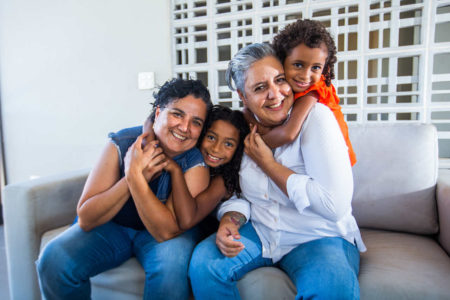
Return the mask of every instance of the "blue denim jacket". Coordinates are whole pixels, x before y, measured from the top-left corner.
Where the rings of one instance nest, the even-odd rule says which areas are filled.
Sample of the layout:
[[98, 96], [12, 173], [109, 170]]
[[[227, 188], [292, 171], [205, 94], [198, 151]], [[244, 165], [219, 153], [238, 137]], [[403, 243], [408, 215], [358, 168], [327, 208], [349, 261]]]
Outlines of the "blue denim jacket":
[[[111, 133], [108, 135], [112, 142], [117, 148], [119, 155], [120, 177], [124, 177], [124, 158], [130, 146], [134, 143], [136, 139], [142, 132], [142, 126], [123, 129], [115, 133]], [[131, 196], [122, 208], [112, 220], [114, 222], [123, 226], [130, 227], [137, 230], [143, 230], [145, 228], [139, 216], [134, 203], [134, 201]], [[156, 197], [163, 202], [167, 200], [171, 192], [171, 181], [170, 174], [164, 170], [160, 176], [149, 183], [151, 190], [155, 193]], [[196, 147], [173, 158], [180, 166], [183, 172], [183, 173], [195, 166], [200, 165], [205, 166], [202, 155]]]

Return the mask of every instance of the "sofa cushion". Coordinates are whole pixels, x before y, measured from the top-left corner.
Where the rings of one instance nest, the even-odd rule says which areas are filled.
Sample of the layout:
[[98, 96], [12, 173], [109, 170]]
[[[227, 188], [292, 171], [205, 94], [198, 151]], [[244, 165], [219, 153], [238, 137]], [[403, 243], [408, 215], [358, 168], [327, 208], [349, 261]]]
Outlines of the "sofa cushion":
[[368, 250], [361, 255], [360, 271], [359, 278], [361, 289], [361, 299], [449, 299], [450, 291], [450, 258], [433, 238], [411, 234], [362, 229], [362, 235]]
[[353, 168], [354, 180], [353, 213], [360, 227], [364, 227], [409, 232], [423, 234], [432, 234], [437, 233], [438, 227], [435, 192], [438, 168], [438, 160], [437, 133], [434, 125], [416, 124], [368, 124], [364, 126], [349, 126], [350, 137], [358, 160]]
[[[142, 299], [145, 281], [145, 277], [144, 270], [135, 257], [128, 260], [120, 266], [97, 275], [91, 278], [92, 295], [92, 299], [133, 300]], [[296, 294], [296, 290], [295, 286], [286, 274], [278, 268], [265, 267], [250, 272], [243, 277], [238, 283], [242, 300], [263, 299], [293, 299]], [[69, 225], [46, 232], [43, 236], [41, 243], [41, 250], [52, 239], [69, 227]]]
[[[449, 299], [450, 291], [450, 259], [434, 238], [405, 233], [398, 233], [386, 231], [363, 229], [362, 236], [369, 251], [361, 254], [360, 271], [359, 276], [361, 299], [369, 300], [388, 299]], [[238, 283], [238, 288], [245, 284], [246, 288], [240, 288], [240, 292], [243, 299], [293, 299], [296, 294], [296, 289], [289, 277], [279, 269], [271, 267], [256, 269], [249, 273]], [[279, 297], [268, 298], [267, 295], [274, 295], [273, 290], [278, 293]], [[277, 291], [281, 286], [283, 290]], [[252, 294], [258, 296], [252, 298]]]
[[[435, 240], [431, 238], [412, 234], [363, 229], [362, 235], [368, 250], [361, 255], [360, 271], [359, 278], [361, 290], [361, 299], [447, 299], [450, 294], [450, 260], [448, 256]], [[120, 266], [91, 278], [93, 299], [141, 299], [144, 286], [144, 273], [142, 268], [134, 257]], [[287, 275], [279, 269], [271, 267], [265, 267], [249, 272], [238, 283], [238, 287], [243, 300], [260, 299], [293, 299], [296, 294], [296, 288]], [[44, 245], [68, 226], [45, 233], [42, 239], [42, 247]]]
[[66, 226], [59, 227], [52, 230], [48, 231], [44, 233], [41, 239], [40, 247], [40, 251], [42, 251], [42, 250], [48, 242], [49, 242], [54, 238], [64, 231], [70, 227], [70, 225], [66, 225]]
[[278, 268], [272, 267], [263, 267], [254, 270], [246, 274], [237, 284], [241, 298], [244, 300], [265, 299], [269, 300], [274, 299], [294, 299], [297, 293], [296, 287], [285, 272]]
[[91, 279], [93, 290], [96, 288], [101, 288], [106, 290], [119, 291], [127, 294], [134, 295], [140, 298], [142, 298], [145, 282], [145, 273], [142, 267], [136, 258], [132, 257], [118, 267], [106, 271], [97, 275]]

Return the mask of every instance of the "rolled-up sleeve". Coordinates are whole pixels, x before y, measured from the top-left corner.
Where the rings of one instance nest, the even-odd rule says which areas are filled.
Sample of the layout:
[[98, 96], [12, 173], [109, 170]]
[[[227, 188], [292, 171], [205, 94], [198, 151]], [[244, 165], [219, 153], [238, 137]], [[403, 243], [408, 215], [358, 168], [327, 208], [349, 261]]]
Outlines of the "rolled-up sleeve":
[[250, 204], [247, 200], [236, 197], [238, 196], [233, 195], [230, 199], [220, 204], [220, 205], [217, 211], [217, 219], [220, 221], [224, 214], [231, 211], [235, 211], [240, 213], [244, 215], [247, 223], [250, 218]]
[[289, 199], [294, 202], [294, 205], [301, 214], [305, 208], [310, 206], [310, 203], [307, 191], [306, 189], [309, 178], [309, 176], [302, 175], [294, 173], [288, 177], [286, 187]]

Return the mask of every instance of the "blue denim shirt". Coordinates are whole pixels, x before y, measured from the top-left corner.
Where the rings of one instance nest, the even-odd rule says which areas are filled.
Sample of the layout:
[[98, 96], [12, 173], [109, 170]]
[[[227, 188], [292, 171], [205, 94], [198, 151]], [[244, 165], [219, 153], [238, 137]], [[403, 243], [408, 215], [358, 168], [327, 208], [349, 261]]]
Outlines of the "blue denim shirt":
[[[142, 132], [142, 126], [123, 129], [115, 133], [111, 133], [108, 135], [112, 142], [116, 146], [119, 155], [120, 177], [124, 177], [124, 158], [130, 146], [134, 143], [136, 139]], [[133, 199], [130, 197], [122, 208], [112, 220], [114, 222], [123, 226], [130, 227], [137, 230], [141, 230], [146, 229], [139, 216]], [[149, 183], [150, 188], [155, 194], [158, 199], [163, 202], [167, 200], [171, 192], [171, 181], [170, 174], [164, 170], [160, 176]], [[206, 166], [200, 152], [196, 147], [172, 158], [180, 165], [183, 172], [184, 173], [191, 168], [198, 165]]]

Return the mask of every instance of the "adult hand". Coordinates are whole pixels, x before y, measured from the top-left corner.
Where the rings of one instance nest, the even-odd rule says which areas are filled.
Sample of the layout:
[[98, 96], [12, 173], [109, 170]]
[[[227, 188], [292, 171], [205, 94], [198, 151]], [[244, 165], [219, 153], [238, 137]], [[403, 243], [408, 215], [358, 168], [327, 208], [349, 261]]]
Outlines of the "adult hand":
[[158, 147], [158, 141], [152, 141], [143, 148], [144, 153], [150, 155], [150, 159], [148, 163], [142, 172], [147, 182], [150, 182], [154, 178], [159, 176], [162, 171], [167, 165], [169, 162], [169, 160], [175, 164], [177, 163], [166, 156], [160, 147]]
[[164, 161], [165, 157], [163, 153], [161, 148], [157, 147], [158, 141], [152, 141], [142, 148], [142, 141], [149, 133], [142, 133], [130, 147], [127, 152], [124, 159], [125, 169], [125, 174], [128, 174], [130, 172], [142, 173], [148, 182], [156, 173], [161, 171], [164, 167]]
[[261, 137], [259, 133], [256, 132], [258, 126], [253, 126], [250, 133], [247, 136], [244, 141], [245, 149], [244, 147], [244, 152], [262, 168], [262, 169], [270, 163], [275, 161], [274, 160], [273, 154], [271, 150], [266, 144]]
[[166, 158], [167, 160], [167, 158], [163, 152], [157, 151], [160, 153], [153, 156], [151, 160], [147, 166], [142, 172], [147, 182], [149, 182], [154, 178], [158, 177], [161, 173], [162, 171], [165, 167], [167, 163]]
[[234, 239], [241, 239], [238, 230], [238, 226], [226, 217], [222, 219], [219, 228], [216, 235], [216, 244], [219, 249], [223, 255], [229, 257], [233, 257], [239, 254], [245, 247], [242, 242], [236, 241]]

